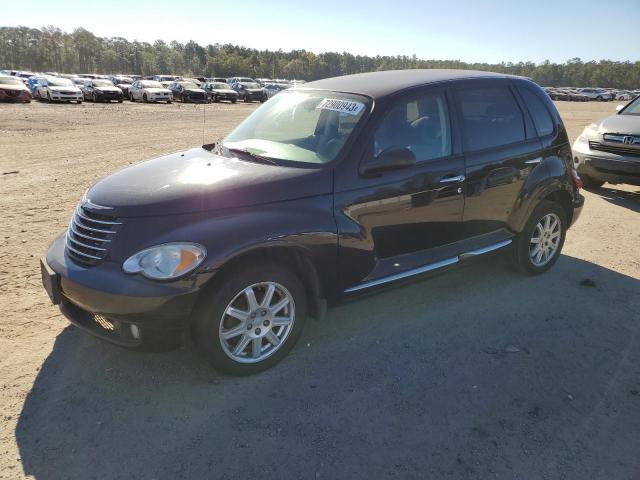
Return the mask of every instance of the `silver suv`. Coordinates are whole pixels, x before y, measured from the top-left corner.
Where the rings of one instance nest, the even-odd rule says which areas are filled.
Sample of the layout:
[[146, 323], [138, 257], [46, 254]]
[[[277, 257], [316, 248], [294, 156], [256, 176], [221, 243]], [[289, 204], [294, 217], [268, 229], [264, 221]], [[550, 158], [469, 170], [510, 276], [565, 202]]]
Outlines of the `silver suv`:
[[640, 96], [625, 106], [618, 106], [617, 114], [595, 122], [585, 128], [573, 145], [573, 151], [575, 167], [586, 186], [599, 187], [605, 182], [640, 185]]

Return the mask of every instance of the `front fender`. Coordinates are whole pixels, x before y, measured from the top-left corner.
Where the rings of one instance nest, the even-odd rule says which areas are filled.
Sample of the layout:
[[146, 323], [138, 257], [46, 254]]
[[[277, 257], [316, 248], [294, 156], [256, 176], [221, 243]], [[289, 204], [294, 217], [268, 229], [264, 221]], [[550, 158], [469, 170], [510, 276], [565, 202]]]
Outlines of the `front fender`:
[[338, 245], [337, 230], [331, 207], [332, 203], [331, 194], [297, 200], [223, 211], [181, 215], [171, 215], [156, 217], [142, 217], [125, 219], [124, 225], [111, 249], [111, 256], [120, 263], [134, 253], [150, 246], [172, 242], [195, 242], [207, 247], [207, 257], [198, 271], [202, 272], [218, 270], [229, 262], [258, 249], [280, 247], [296, 248], [310, 260], [317, 272], [323, 288], [334, 284]]

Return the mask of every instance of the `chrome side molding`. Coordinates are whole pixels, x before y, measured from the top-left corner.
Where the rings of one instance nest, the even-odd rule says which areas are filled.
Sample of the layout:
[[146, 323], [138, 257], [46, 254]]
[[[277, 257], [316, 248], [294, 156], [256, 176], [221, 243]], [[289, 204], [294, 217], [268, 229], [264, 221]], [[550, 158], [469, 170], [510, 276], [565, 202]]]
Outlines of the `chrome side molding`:
[[510, 239], [485, 247], [464, 253], [459, 256], [460, 259], [463, 259], [480, 255], [502, 248], [512, 243], [512, 239]]
[[350, 293], [399, 280], [424, 273], [458, 263], [461, 260], [468, 258], [473, 257], [494, 251], [504, 247], [512, 243], [511, 238], [492, 245], [461, 254], [461, 255], [413, 269], [366, 282], [346, 289], [343, 293]]
[[533, 159], [525, 161], [525, 164], [530, 165], [538, 164], [542, 162], [542, 157], [538, 157]]

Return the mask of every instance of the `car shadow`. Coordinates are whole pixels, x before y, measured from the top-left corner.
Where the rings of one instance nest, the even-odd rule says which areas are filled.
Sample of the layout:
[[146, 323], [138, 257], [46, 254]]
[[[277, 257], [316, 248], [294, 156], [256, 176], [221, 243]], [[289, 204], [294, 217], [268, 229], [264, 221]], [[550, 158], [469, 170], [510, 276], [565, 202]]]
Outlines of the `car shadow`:
[[632, 191], [621, 190], [614, 188], [603, 186], [604, 187], [589, 189], [590, 192], [597, 195], [611, 203], [631, 210], [640, 213], [640, 190], [634, 192]]
[[586, 261], [564, 255], [552, 270], [541, 276], [523, 277], [502, 266], [502, 257], [481, 258], [441, 275], [331, 309], [324, 322], [310, 321], [297, 347], [277, 367], [253, 377], [236, 378], [218, 374], [191, 352], [137, 353], [110, 346], [70, 326], [61, 332], [25, 400], [15, 433], [25, 475], [38, 479], [105, 478], [379, 478], [387, 476], [406, 478], [526, 478], [531, 472], [555, 478], [630, 478], [637, 470], [640, 447], [636, 434], [640, 425], [637, 366], [640, 362], [639, 334], [640, 281]]

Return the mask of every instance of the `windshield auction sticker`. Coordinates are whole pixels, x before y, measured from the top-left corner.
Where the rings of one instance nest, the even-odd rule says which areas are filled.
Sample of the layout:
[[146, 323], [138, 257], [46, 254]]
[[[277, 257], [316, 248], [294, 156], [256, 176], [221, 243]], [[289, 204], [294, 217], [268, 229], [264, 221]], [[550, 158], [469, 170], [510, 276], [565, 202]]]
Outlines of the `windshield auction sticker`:
[[357, 116], [364, 107], [364, 103], [352, 101], [337, 99], [331, 99], [325, 98], [318, 104], [317, 109], [323, 109], [335, 111], [341, 113]]

